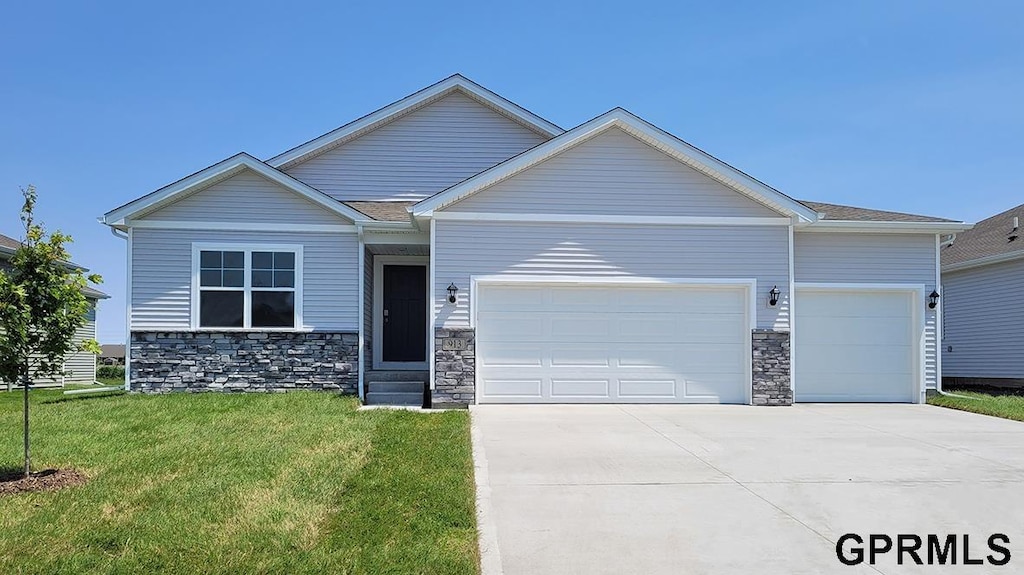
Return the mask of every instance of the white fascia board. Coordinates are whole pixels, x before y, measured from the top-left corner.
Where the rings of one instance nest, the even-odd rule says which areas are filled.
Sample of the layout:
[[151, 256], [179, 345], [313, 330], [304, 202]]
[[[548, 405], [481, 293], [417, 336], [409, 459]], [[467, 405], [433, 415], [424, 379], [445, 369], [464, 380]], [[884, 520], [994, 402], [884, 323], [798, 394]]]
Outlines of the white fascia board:
[[974, 225], [961, 222], [939, 222], [923, 221], [917, 222], [895, 221], [828, 220], [827, 220], [820, 220], [812, 224], [800, 227], [799, 232], [859, 232], [882, 233], [953, 233], [971, 229]]
[[435, 211], [510, 177], [588, 140], [611, 128], [619, 128], [672, 156], [679, 161], [703, 173], [729, 187], [788, 216], [796, 216], [805, 221], [818, 221], [817, 212], [741, 172], [725, 163], [674, 137], [618, 107], [528, 151], [476, 175], [412, 206], [409, 211], [417, 216], [424, 216], [427, 212]]
[[243, 152], [222, 161], [194, 174], [113, 210], [102, 217], [103, 223], [112, 226], [124, 226], [126, 220], [138, 217], [171, 203], [176, 198], [246, 169], [250, 169], [265, 178], [281, 186], [330, 211], [340, 215], [354, 222], [366, 220], [367, 216], [319, 191]]
[[1002, 254], [987, 256], [959, 263], [942, 266], [941, 271], [944, 273], [959, 271], [983, 266], [1012, 261], [1019, 259], [1024, 259], [1024, 249], [1019, 251]]
[[548, 137], [553, 137], [563, 133], [563, 129], [460, 75], [456, 74], [450, 77], [310, 141], [267, 160], [268, 164], [276, 168], [284, 168], [307, 157], [316, 155], [325, 148], [333, 147], [354, 136], [359, 135], [443, 97], [452, 92], [457, 90], [507, 116]]
[[790, 218], [752, 217], [709, 217], [677, 216], [641, 216], [610, 214], [545, 214], [521, 213], [450, 212], [437, 212], [432, 214], [434, 220], [460, 221], [568, 223], [642, 224], [649, 225], [735, 226], [788, 226], [791, 222]]

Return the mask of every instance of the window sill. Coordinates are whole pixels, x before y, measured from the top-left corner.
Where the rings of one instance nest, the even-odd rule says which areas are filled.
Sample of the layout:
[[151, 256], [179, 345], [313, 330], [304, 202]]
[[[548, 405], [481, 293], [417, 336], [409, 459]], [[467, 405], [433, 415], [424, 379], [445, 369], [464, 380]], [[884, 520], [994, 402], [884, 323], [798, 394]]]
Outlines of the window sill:
[[287, 333], [310, 333], [314, 331], [312, 328], [223, 328], [200, 327], [191, 329], [188, 331], [199, 333], [262, 333], [266, 332]]

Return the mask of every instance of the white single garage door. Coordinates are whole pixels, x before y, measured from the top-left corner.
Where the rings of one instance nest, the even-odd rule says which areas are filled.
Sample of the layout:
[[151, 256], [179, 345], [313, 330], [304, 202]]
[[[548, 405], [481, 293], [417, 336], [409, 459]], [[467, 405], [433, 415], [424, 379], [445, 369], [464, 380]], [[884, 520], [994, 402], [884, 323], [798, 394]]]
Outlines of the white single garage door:
[[478, 401], [488, 403], [748, 403], [750, 353], [747, 290], [742, 286], [614, 285], [574, 284], [480, 284], [477, 289], [476, 329]]
[[915, 294], [909, 290], [886, 290], [802, 289], [798, 287], [796, 303], [795, 360], [795, 400], [799, 402], [915, 402], [918, 391], [917, 376], [919, 329], [915, 315]]

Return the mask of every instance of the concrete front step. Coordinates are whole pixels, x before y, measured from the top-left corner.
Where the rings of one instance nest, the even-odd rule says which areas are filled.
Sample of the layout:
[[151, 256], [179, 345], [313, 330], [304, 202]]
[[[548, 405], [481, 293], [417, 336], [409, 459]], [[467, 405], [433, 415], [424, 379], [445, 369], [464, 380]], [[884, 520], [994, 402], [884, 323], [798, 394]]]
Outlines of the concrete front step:
[[377, 370], [379, 371], [367, 371], [364, 375], [364, 381], [368, 383], [386, 381], [390, 382], [399, 381], [414, 381], [421, 382], [429, 380], [429, 371], [402, 371], [396, 370], [388, 371]]
[[396, 405], [419, 406], [423, 405], [423, 395], [422, 391], [416, 393], [402, 392], [379, 392], [374, 391], [366, 393], [366, 405]]
[[367, 392], [406, 393], [418, 393], [422, 394], [426, 384], [424, 381], [376, 381], [367, 384]]

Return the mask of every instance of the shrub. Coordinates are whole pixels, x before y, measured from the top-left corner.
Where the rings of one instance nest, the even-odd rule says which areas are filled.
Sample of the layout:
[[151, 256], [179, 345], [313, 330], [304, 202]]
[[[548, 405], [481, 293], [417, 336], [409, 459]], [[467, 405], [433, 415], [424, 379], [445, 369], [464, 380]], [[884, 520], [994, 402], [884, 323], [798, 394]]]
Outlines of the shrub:
[[97, 378], [112, 379], [123, 379], [125, 374], [125, 368], [122, 366], [99, 366], [96, 373]]

